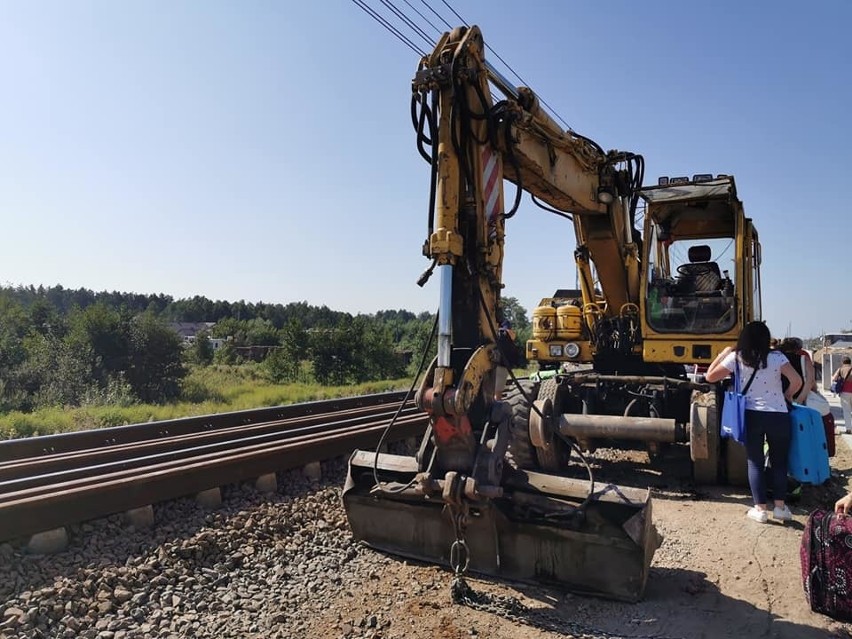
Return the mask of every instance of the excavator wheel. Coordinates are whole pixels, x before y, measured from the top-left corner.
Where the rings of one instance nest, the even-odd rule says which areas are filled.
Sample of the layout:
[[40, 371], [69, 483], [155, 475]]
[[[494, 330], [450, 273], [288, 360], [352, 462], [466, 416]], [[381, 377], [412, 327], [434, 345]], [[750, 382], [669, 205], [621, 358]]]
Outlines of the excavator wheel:
[[534, 470], [537, 466], [535, 449], [531, 441], [529, 433], [530, 404], [528, 400], [535, 401], [538, 386], [529, 380], [518, 381], [523, 390], [523, 394], [515, 384], [507, 389], [504, 395], [505, 400], [511, 408], [512, 414], [510, 425], [510, 439], [508, 447], [507, 458], [516, 468], [524, 470]]
[[715, 393], [706, 393], [698, 396], [693, 408], [690, 425], [690, 447], [701, 447], [703, 457], [698, 457], [693, 452], [693, 477], [696, 484], [705, 485], [715, 485], [719, 483], [720, 442], [717, 407]]
[[[564, 469], [570, 456], [570, 450], [565, 442], [557, 436], [551, 433], [547, 442], [547, 446], [542, 448], [534, 447], [534, 452], [541, 469], [551, 472], [557, 472]], [[547, 379], [541, 382], [537, 399], [539, 401], [550, 400], [555, 414], [560, 414], [557, 398], [558, 385], [555, 379]]]

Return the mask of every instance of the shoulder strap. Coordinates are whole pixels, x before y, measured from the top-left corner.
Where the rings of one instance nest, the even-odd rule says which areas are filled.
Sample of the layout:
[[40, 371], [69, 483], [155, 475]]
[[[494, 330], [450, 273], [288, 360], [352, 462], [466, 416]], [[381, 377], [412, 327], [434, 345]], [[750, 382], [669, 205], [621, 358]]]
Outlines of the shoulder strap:
[[852, 367], [851, 365], [843, 379], [845, 383], [847, 380], [852, 372]]
[[[737, 388], [739, 383], [740, 374], [739, 367], [739, 353], [735, 352], [734, 388]], [[739, 391], [741, 395], [745, 396], [752, 383], [757, 372], [757, 369], [755, 368], [752, 373], [743, 389]]]
[[741, 395], [746, 395], [753, 381], [757, 371], [757, 369], [753, 369], [753, 371], [746, 385], [742, 391]]

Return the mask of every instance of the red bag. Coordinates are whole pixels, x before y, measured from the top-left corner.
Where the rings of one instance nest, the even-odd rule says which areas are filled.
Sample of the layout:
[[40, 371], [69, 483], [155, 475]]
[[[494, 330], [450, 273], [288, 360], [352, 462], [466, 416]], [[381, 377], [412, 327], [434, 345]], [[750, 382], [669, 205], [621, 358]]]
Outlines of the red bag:
[[801, 541], [800, 555], [804, 590], [812, 610], [842, 621], [852, 621], [852, 517], [823, 510], [816, 510], [809, 515]]
[[822, 416], [826, 438], [827, 448], [829, 457], [834, 457], [836, 452], [835, 431], [835, 420], [832, 414], [830, 413]]

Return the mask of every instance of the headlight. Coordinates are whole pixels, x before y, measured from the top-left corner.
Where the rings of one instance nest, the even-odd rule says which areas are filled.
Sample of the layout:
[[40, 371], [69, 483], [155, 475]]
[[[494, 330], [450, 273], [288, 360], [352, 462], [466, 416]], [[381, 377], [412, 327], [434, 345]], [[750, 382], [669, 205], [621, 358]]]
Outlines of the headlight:
[[564, 350], [565, 356], [570, 358], [574, 358], [578, 356], [580, 352], [580, 348], [578, 344], [574, 343], [569, 343], [565, 345]]
[[549, 353], [551, 357], [561, 357], [563, 353], [562, 346], [560, 345], [549, 345]]

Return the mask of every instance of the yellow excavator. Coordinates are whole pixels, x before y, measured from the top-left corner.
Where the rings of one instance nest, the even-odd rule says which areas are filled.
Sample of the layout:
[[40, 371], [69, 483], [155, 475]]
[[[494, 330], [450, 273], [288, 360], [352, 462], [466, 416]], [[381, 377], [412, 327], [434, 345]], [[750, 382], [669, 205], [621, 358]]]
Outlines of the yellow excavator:
[[[437, 356], [425, 370], [415, 396], [416, 405], [429, 415], [429, 426], [414, 457], [358, 450], [351, 457], [343, 499], [353, 536], [380, 550], [449, 566], [460, 575], [464, 570], [630, 601], [641, 599], [658, 538], [652, 523], [652, 499], [647, 490], [596, 482], [583, 453], [605, 443], [642, 445], [654, 456], [667, 444], [689, 445], [696, 481], [710, 483], [744, 474], [745, 462], [740, 452], [727, 449], [718, 437], [717, 390], [694, 373], [734, 340], [743, 324], [759, 316], [759, 243], [729, 175], [698, 175], [691, 178], [661, 178], [657, 186], [643, 188], [644, 160], [639, 154], [603, 150], [595, 141], [558, 125], [529, 88], [514, 86], [487, 62], [481, 30], [472, 25], [444, 34], [431, 54], [422, 59], [412, 84], [412, 113], [419, 151], [432, 167], [427, 236], [423, 251], [432, 263], [418, 283], [422, 285], [436, 271], [440, 296], [436, 324]], [[514, 378], [502, 396], [497, 371], [508, 361], [498, 331], [506, 221], [515, 215], [523, 191], [539, 206], [574, 223], [578, 289], [559, 291], [533, 311], [533, 337], [526, 345], [527, 359], [538, 362], [539, 373], [526, 380]], [[504, 179], [516, 184], [512, 207], [504, 206]]]

